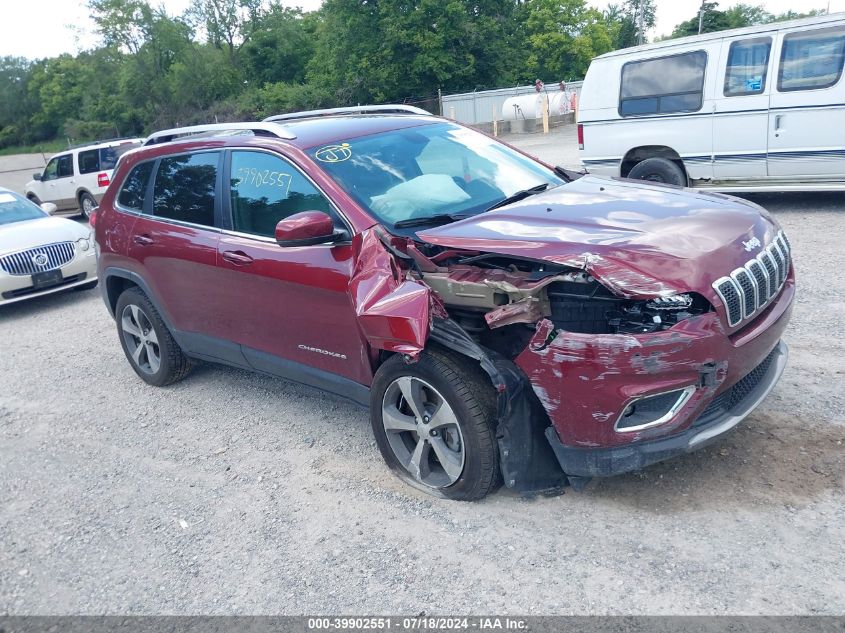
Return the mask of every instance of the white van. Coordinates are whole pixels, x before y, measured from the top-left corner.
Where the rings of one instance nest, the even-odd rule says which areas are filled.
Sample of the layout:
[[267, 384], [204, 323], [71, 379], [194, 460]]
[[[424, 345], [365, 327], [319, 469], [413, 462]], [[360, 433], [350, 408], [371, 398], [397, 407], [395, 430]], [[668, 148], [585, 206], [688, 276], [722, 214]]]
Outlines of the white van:
[[845, 55], [845, 14], [836, 14], [683, 38], [613, 52], [594, 58], [586, 76], [579, 99], [578, 132], [582, 163], [590, 173], [643, 179], [721, 191], [845, 190], [845, 82], [842, 78]]

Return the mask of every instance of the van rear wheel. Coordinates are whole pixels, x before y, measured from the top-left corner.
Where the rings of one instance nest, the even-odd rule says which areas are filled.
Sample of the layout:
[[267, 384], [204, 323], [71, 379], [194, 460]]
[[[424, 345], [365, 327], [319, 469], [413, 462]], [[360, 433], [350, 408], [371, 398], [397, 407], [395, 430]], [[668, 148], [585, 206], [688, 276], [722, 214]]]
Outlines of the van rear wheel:
[[681, 186], [687, 186], [687, 178], [683, 169], [676, 163], [669, 159], [657, 157], [653, 157], [644, 160], [636, 164], [628, 174], [628, 178]]

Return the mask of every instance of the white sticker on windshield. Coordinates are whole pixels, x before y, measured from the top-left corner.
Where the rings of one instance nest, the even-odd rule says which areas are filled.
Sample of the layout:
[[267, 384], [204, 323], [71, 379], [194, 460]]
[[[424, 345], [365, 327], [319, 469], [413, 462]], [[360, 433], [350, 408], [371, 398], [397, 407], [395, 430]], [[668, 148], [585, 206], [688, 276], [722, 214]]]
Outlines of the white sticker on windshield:
[[0, 193], [0, 203], [14, 203], [17, 201], [15, 197], [13, 195], [6, 193]]

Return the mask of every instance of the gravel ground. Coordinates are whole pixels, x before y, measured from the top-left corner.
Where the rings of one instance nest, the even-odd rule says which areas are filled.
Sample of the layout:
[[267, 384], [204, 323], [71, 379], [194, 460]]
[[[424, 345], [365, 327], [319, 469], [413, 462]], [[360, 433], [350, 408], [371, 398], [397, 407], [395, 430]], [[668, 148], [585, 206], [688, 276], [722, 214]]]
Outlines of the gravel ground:
[[[774, 211], [793, 242], [800, 294], [786, 338], [792, 356], [784, 378], [766, 402], [738, 429], [708, 449], [637, 473], [594, 482], [583, 492], [528, 501], [504, 490], [474, 504], [435, 500], [404, 485], [389, 474], [374, 446], [365, 409], [292, 383], [213, 365], [200, 366], [186, 381], [165, 390], [145, 386], [128, 366], [98, 291], [73, 292], [0, 308], [0, 614], [206, 614], [401, 613], [613, 614], [844, 614], [845, 610], [843, 478], [845, 427], [842, 386], [845, 372], [845, 281], [841, 271], [845, 213], [842, 195], [758, 195], [754, 199]], [[577, 167], [570, 129], [548, 137], [512, 137], [508, 139], [549, 160]]]

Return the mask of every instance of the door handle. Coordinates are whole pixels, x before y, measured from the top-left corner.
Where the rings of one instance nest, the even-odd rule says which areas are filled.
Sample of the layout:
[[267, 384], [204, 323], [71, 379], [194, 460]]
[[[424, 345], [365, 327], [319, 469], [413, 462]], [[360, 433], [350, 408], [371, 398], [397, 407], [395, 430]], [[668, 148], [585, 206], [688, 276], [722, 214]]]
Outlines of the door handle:
[[777, 114], [779, 115], [775, 115], [774, 123], [774, 127], [775, 131], [777, 131], [781, 129], [781, 123], [783, 116], [784, 115]]
[[240, 251], [226, 251], [222, 253], [222, 258], [226, 261], [236, 266], [245, 266], [253, 263], [253, 258], [246, 254]]
[[142, 235], [137, 235], [133, 236], [133, 243], [143, 246], [151, 245], [155, 242], [150, 236], [145, 234], [140, 234]]

